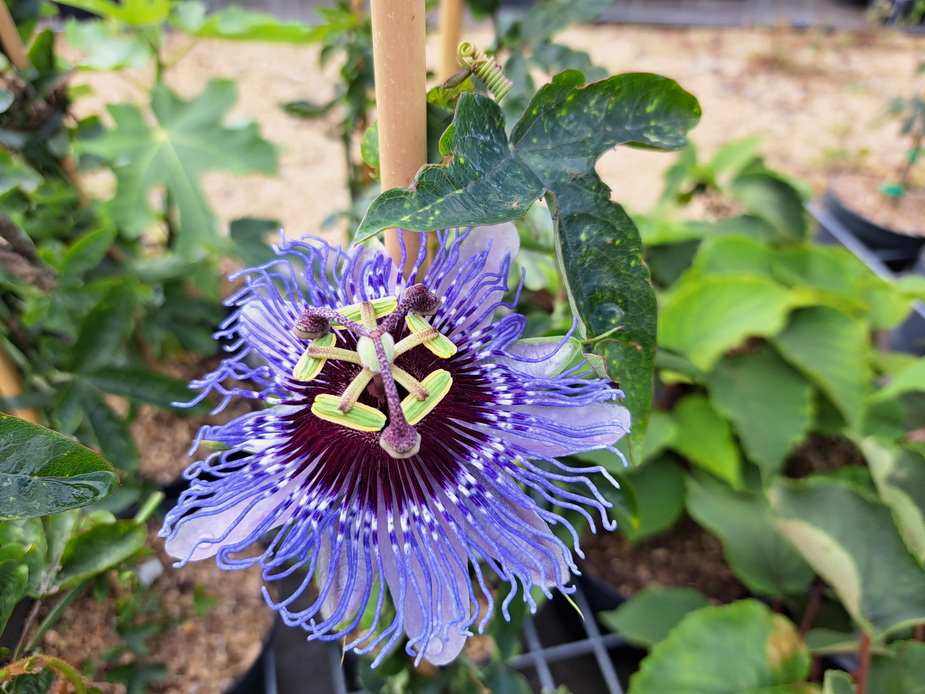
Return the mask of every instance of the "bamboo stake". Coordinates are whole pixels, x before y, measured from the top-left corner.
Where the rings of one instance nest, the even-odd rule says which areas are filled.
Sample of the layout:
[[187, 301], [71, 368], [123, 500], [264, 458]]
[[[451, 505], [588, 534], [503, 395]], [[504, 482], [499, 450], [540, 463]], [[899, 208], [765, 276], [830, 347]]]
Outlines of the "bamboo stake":
[[[381, 180], [383, 189], [409, 186], [420, 167], [426, 164], [426, 135], [425, 0], [372, 0], [371, 7], [375, 86], [377, 106]], [[402, 235], [406, 252], [406, 262], [402, 272], [408, 273], [422, 243], [418, 233], [408, 232]], [[385, 238], [386, 252], [397, 264], [401, 262], [400, 230], [386, 230]]]
[[21, 39], [17, 30], [11, 14], [8, 9], [5, 2], [0, 2], [0, 42], [11, 63], [17, 70], [22, 71], [28, 67], [28, 59], [24, 44]]
[[440, 82], [444, 82], [460, 69], [457, 53], [457, 48], [461, 38], [461, 29], [463, 13], [463, 0], [440, 0], [439, 48], [439, 58], [437, 78]]
[[[0, 396], [6, 398], [18, 396], [22, 393], [22, 384], [17, 368], [1, 345], [0, 346]], [[37, 410], [33, 408], [28, 408], [19, 410], [13, 410], [12, 414], [32, 423], [41, 424], [40, 416]]]

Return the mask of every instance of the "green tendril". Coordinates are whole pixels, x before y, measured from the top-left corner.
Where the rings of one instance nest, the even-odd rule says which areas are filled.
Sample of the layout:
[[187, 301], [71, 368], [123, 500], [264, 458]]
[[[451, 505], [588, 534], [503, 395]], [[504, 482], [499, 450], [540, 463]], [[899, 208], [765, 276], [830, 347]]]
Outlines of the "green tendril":
[[461, 43], [458, 48], [458, 59], [461, 65], [472, 69], [475, 75], [484, 82], [497, 101], [500, 102], [513, 86], [513, 83], [504, 76], [502, 68], [495, 59], [487, 55], [476, 47], [470, 42], [466, 41]]

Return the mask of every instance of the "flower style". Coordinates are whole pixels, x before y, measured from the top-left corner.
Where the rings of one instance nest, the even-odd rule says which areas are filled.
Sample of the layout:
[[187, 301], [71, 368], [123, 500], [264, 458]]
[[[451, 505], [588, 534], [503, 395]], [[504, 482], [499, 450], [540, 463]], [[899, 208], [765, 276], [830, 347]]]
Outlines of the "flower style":
[[[383, 253], [360, 248], [350, 254], [320, 242], [282, 241], [277, 260], [246, 271], [247, 285], [228, 301], [237, 309], [217, 336], [231, 340], [234, 354], [194, 387], [223, 396], [222, 407], [235, 395], [258, 400], [268, 406], [218, 427], [204, 427], [198, 438], [220, 449], [185, 471], [192, 484], [164, 522], [167, 550], [183, 564], [215, 555], [222, 569], [259, 565], [267, 582], [304, 570], [306, 577], [294, 594], [276, 603], [264, 594], [286, 623], [303, 627], [312, 639], [352, 639], [344, 647], [364, 653], [381, 647], [380, 658], [406, 634], [408, 653], [442, 666], [458, 655], [473, 624], [483, 630], [495, 605], [480, 560], [511, 586], [501, 605], [505, 619], [518, 587], [532, 610], [531, 587], [564, 590], [575, 568], [570, 551], [549, 529], [550, 524], [563, 523], [579, 545], [575, 529], [550, 506], [579, 511], [594, 525], [590, 510], [611, 530], [606, 501], [587, 475], [598, 472], [615, 484], [601, 467], [570, 467], [555, 457], [612, 446], [629, 428], [629, 414], [615, 400], [623, 395], [605, 380], [593, 378], [579, 357], [578, 342], [571, 338], [519, 340], [526, 320], [502, 301], [519, 237], [510, 224], [439, 233], [440, 249], [425, 273], [423, 252], [406, 280]], [[235, 557], [273, 529], [277, 532], [259, 557]], [[317, 595], [309, 608], [298, 611], [291, 605], [315, 581]], [[383, 608], [386, 589], [396, 607], [390, 624]]]

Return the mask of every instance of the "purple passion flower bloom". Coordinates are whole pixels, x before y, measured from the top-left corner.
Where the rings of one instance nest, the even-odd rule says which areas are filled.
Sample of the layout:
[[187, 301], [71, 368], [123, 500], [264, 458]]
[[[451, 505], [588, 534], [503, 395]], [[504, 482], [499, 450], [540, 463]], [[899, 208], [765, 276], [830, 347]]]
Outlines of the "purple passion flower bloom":
[[[348, 639], [345, 648], [364, 653], [381, 647], [380, 658], [407, 634], [407, 653], [442, 666], [457, 656], [476, 622], [482, 631], [495, 607], [480, 561], [511, 587], [502, 601], [503, 616], [519, 589], [532, 610], [531, 587], [565, 590], [575, 568], [569, 548], [549, 530], [552, 523], [568, 526], [579, 554], [575, 529], [550, 506], [579, 511], [595, 526], [589, 510], [610, 530], [605, 501], [588, 475], [596, 472], [615, 484], [601, 467], [570, 467], [556, 457], [611, 447], [629, 429], [629, 412], [615, 401], [623, 394], [576, 363], [580, 354], [575, 339], [520, 339], [526, 320], [503, 302], [511, 261], [518, 249], [517, 231], [509, 225], [439, 233], [440, 249], [425, 273], [422, 254], [407, 280], [400, 277], [393, 262], [381, 252], [361, 248], [349, 253], [319, 242], [282, 241], [277, 260], [243, 272], [247, 285], [227, 302], [237, 308], [217, 336], [230, 340], [232, 356], [192, 388], [221, 395], [223, 408], [234, 395], [259, 400], [266, 406], [221, 426], [205, 426], [197, 439], [220, 449], [186, 469], [191, 485], [168, 515], [161, 533], [179, 564], [214, 556], [224, 570], [259, 565], [267, 582], [304, 570], [305, 578], [294, 594], [276, 603], [264, 594], [286, 623], [303, 627], [312, 639]], [[237, 557], [271, 530], [277, 531], [259, 556]], [[314, 580], [314, 602], [304, 610], [291, 606]], [[396, 610], [382, 610], [387, 589]]]

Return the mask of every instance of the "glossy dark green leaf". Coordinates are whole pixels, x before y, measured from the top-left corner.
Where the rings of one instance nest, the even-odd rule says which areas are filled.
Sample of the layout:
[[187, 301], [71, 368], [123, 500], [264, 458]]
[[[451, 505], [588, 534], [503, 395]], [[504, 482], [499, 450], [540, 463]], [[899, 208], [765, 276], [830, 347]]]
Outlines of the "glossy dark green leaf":
[[111, 226], [93, 230], [73, 242], [66, 251], [61, 267], [61, 272], [75, 275], [87, 272], [99, 265], [115, 242], [117, 229]]
[[642, 590], [623, 603], [616, 610], [598, 613], [597, 617], [610, 629], [626, 638], [628, 642], [648, 649], [665, 638], [684, 616], [693, 611], [710, 605], [709, 599], [698, 591], [688, 588], [649, 587]]
[[37, 425], [0, 413], [0, 520], [24, 518], [55, 513], [93, 503], [109, 495], [115, 488], [118, 481], [110, 466], [101, 457], [61, 435]]
[[810, 670], [810, 655], [791, 622], [755, 600], [744, 600], [726, 606], [702, 608], [688, 614], [668, 636], [657, 644], [631, 679], [628, 694], [662, 694], [687, 692], [701, 694], [794, 694], [809, 691], [802, 685]]
[[762, 494], [746, 491], [738, 492], [705, 476], [692, 476], [687, 478], [687, 508], [692, 517], [721, 540], [726, 560], [737, 577], [752, 591], [760, 595], [781, 598], [804, 593], [809, 587], [814, 577], [813, 571], [800, 554], [773, 526], [767, 518], [768, 505]]
[[637, 230], [620, 205], [610, 202], [610, 190], [594, 172], [594, 163], [605, 151], [624, 143], [662, 149], [678, 149], [686, 144], [686, 132], [697, 123], [701, 111], [695, 99], [670, 80], [650, 74], [621, 75], [585, 86], [582, 74], [569, 70], [538, 91], [507, 141], [501, 109], [491, 100], [475, 94], [461, 95], [454, 120], [440, 143], [448, 163], [422, 168], [410, 189], [388, 190], [373, 202], [356, 235], [360, 240], [392, 226], [424, 232], [440, 228], [498, 223], [522, 217], [537, 198], [545, 195], [557, 224], [557, 250], [564, 270], [571, 303], [588, 337], [610, 336], [596, 343], [593, 351], [604, 358], [610, 373], [619, 380], [634, 418], [633, 435], [637, 443], [642, 441], [651, 402], [651, 377], [655, 337], [655, 302]]
[[814, 569], [837, 593], [844, 607], [864, 630], [876, 635], [925, 621], [925, 571], [904, 544], [895, 525], [890, 509], [873, 496], [845, 482], [827, 479], [810, 478], [797, 482], [778, 481], [768, 490], [772, 522], [794, 545]]
[[147, 534], [145, 525], [132, 521], [118, 521], [113, 523], [95, 525], [89, 529], [73, 536], [66, 545], [62, 557], [61, 567], [54, 578], [53, 590], [58, 590], [66, 588], [109, 568], [128, 558], [144, 545]]

